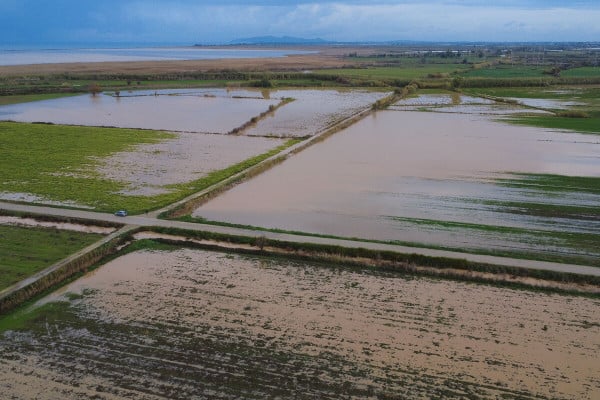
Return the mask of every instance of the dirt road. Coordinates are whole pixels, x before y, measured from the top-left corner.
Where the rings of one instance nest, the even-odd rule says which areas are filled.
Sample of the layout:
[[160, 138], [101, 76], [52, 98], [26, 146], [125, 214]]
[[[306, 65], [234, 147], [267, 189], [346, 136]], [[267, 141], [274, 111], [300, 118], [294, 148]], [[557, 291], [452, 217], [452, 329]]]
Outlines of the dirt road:
[[531, 260], [464, 253], [449, 251], [403, 246], [391, 244], [365, 242], [359, 241], [298, 235], [220, 226], [198, 223], [192, 223], [170, 220], [164, 220], [142, 215], [136, 216], [118, 217], [110, 214], [88, 211], [25, 205], [0, 202], [0, 210], [26, 212], [34, 214], [76, 218], [91, 221], [103, 221], [123, 224], [130, 226], [175, 228], [192, 231], [200, 231], [248, 237], [264, 237], [268, 239], [280, 241], [328, 245], [350, 248], [363, 248], [371, 250], [386, 251], [407, 254], [415, 254], [432, 257], [441, 257], [459, 259], [464, 259], [471, 262], [550, 271], [596, 276], [600, 276], [600, 269], [596, 267]]

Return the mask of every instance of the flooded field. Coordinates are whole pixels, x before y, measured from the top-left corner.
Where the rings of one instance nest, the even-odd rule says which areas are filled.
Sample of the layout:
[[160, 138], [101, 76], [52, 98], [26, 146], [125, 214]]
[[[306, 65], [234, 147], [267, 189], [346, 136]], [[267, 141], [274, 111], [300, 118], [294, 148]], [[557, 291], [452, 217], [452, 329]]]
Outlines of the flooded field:
[[310, 136], [352, 115], [369, 107], [378, 100], [390, 94], [385, 92], [379, 92], [355, 90], [275, 90], [266, 92], [270, 98], [292, 98], [294, 101], [277, 110], [275, 114], [263, 120], [246, 131], [246, 135], [256, 136], [299, 137]]
[[0, 334], [0, 390], [11, 398], [65, 399], [92, 398], [179, 398], [259, 399], [270, 398], [511, 398], [594, 399], [600, 395], [600, 366], [597, 362], [599, 323], [598, 313], [599, 300], [521, 291], [446, 281], [407, 277], [353, 269], [196, 250], [154, 251], [139, 251], [120, 257], [43, 300], [18, 329]]
[[237, 136], [229, 135], [214, 135], [191, 133], [177, 133], [175, 139], [168, 140], [153, 144], [140, 145], [131, 151], [119, 152], [99, 161], [97, 172], [108, 179], [126, 183], [126, 188], [119, 193], [126, 195], [134, 195], [151, 196], [172, 191], [175, 185], [190, 182], [201, 178], [213, 171], [223, 169], [252, 157], [266, 152], [284, 143], [281, 139]]
[[[210, 201], [194, 212], [194, 216], [240, 224], [358, 238], [415, 243], [446, 247], [581, 255], [594, 262], [600, 260], [600, 249], [589, 241], [600, 239], [600, 220], [593, 208], [600, 203], [600, 194], [593, 190], [563, 190], [550, 193], [533, 185], [522, 187], [501, 184], [502, 180], [514, 178], [512, 173], [555, 174], [570, 176], [600, 177], [600, 144], [596, 138], [579, 134], [516, 126], [494, 121], [486, 115], [392, 110], [379, 112], [293, 157], [282, 164]], [[533, 206], [540, 208], [573, 207], [577, 210], [567, 216], [560, 212], [530, 212]], [[437, 103], [452, 102], [450, 97], [442, 97]], [[569, 238], [564, 232], [582, 236]], [[429, 104], [426, 98], [419, 105]]]
[[106, 94], [86, 95], [5, 106], [0, 107], [0, 120], [10, 120], [20, 122], [44, 122], [69, 125], [104, 126], [190, 132], [219, 133], [227, 133], [243, 124], [257, 115], [268, 110], [269, 106], [279, 104], [279, 99], [264, 99], [259, 92], [247, 91], [228, 91], [224, 89], [197, 89], [193, 90], [167, 90], [124, 92], [119, 96]]

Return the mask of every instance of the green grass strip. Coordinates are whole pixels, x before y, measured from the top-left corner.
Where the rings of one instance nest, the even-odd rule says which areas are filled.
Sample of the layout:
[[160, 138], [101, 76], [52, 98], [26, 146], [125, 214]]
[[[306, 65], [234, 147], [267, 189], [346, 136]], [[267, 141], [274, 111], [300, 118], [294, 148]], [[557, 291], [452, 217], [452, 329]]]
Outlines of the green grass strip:
[[68, 97], [76, 95], [72, 93], [54, 93], [50, 94], [38, 94], [20, 95], [4, 96], [0, 96], [0, 106], [5, 105], [24, 103], [38, 101], [55, 99], [59, 98]]
[[537, 127], [561, 130], [568, 130], [583, 133], [600, 134], [600, 113], [590, 113], [588, 118], [575, 118], [562, 116], [546, 115], [525, 115], [508, 118], [503, 120], [514, 124]]
[[600, 177], [571, 176], [551, 174], [512, 173], [514, 178], [501, 178], [496, 180], [496, 183], [503, 186], [527, 189], [534, 190], [540, 192], [573, 192], [600, 195]]
[[28, 228], [12, 226], [0, 226], [0, 291], [34, 274], [73, 253], [99, 240], [102, 235], [53, 229], [35, 228]]

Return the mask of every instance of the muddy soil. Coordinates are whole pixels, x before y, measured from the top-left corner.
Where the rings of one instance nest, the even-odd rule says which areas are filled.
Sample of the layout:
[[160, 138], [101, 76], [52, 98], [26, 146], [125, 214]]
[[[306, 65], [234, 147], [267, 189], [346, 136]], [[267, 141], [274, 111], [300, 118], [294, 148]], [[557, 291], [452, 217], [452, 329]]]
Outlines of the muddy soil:
[[600, 396], [600, 366], [597, 361], [600, 330], [597, 299], [544, 294], [422, 278], [403, 277], [360, 270], [196, 250], [141, 251], [121, 257], [82, 278], [44, 301], [68, 300], [62, 311], [43, 314], [23, 332], [5, 332], [0, 342], [0, 389], [14, 398], [73, 398], [96, 396], [100, 398], [281, 398], [432, 398], [436, 397], [593, 399]]

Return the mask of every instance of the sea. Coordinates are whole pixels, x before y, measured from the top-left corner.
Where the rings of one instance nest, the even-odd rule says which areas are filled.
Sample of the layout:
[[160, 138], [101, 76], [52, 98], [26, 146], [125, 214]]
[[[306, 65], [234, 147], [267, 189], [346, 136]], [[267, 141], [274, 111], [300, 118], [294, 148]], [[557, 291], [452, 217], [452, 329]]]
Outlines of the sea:
[[198, 60], [245, 58], [264, 58], [283, 57], [292, 55], [316, 53], [312, 51], [280, 48], [274, 49], [227, 47], [175, 46], [145, 47], [141, 46], [125, 47], [91, 47], [87, 48], [67, 47], [37, 48], [30, 47], [22, 48], [11, 48], [3, 45], [0, 49], [0, 66], [39, 64], [67, 63], [106, 62], [134, 61]]

